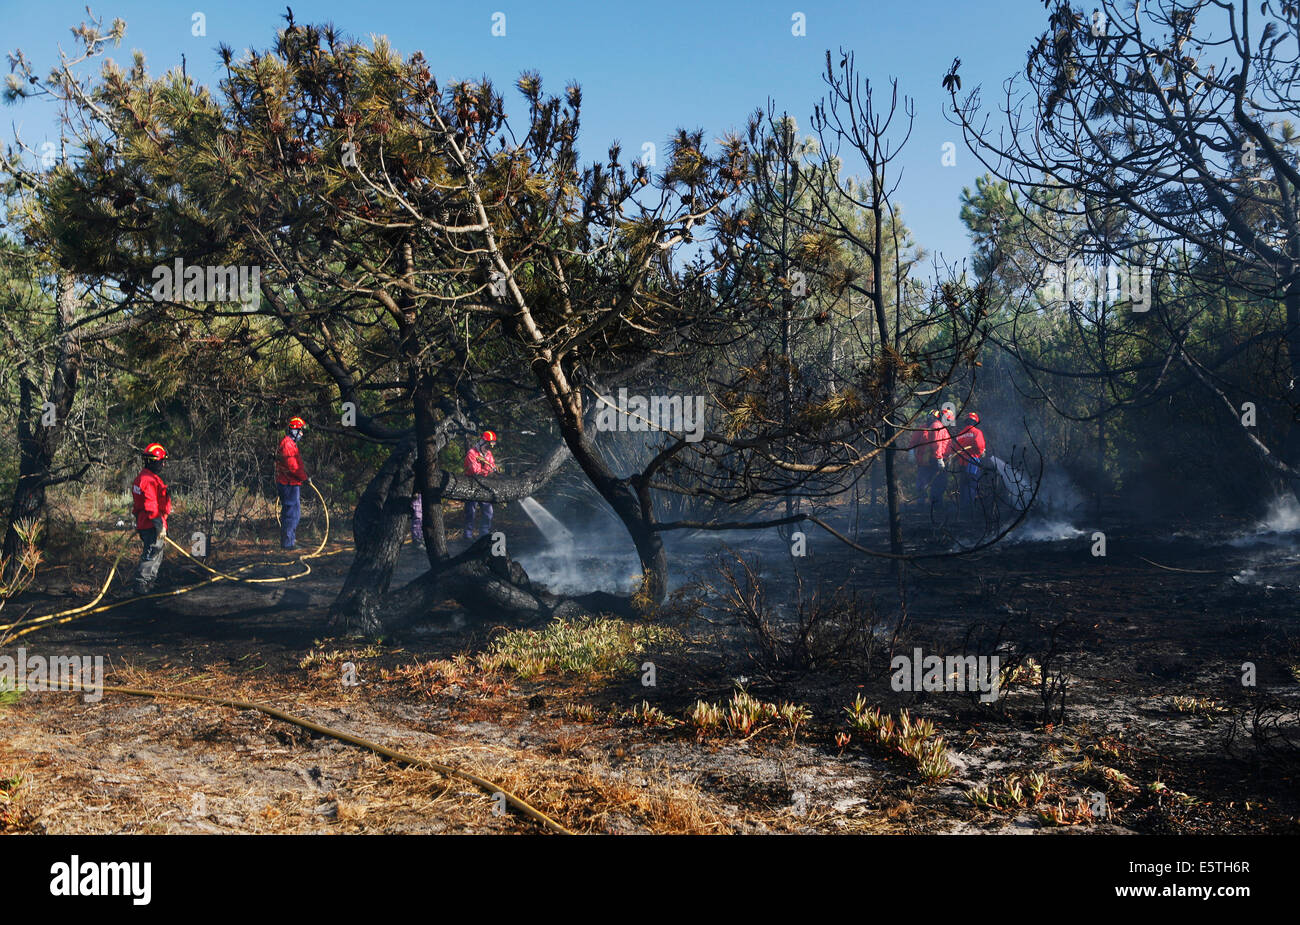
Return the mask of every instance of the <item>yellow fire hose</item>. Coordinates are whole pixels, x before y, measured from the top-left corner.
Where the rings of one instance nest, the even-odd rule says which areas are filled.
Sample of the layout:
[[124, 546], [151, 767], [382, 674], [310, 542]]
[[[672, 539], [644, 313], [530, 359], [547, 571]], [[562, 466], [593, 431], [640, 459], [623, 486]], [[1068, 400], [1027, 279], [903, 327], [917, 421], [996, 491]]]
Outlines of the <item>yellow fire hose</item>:
[[171, 539], [170, 534], [164, 539], [180, 553], [207, 571], [226, 580], [249, 584], [273, 583], [294, 580], [305, 576], [311, 573], [311, 567], [306, 564], [306, 560], [319, 557], [328, 542], [330, 525], [328, 508], [323, 497], [313, 482], [307, 482], [320, 500], [325, 516], [325, 531], [320, 545], [315, 552], [300, 557], [298, 561], [306, 570], [296, 575], [269, 578], [245, 579], [221, 572], [212, 568]]
[[[274, 718], [373, 752], [398, 763], [434, 771], [446, 777], [459, 779], [470, 783], [494, 798], [501, 798], [527, 817], [558, 834], [570, 835], [574, 833], [518, 796], [477, 775], [425, 759], [409, 755], [343, 731], [324, 726], [265, 704], [194, 694], [113, 686], [104, 686], [94, 690], [139, 697], [180, 699], [245, 710], [257, 711]], [[50, 691], [79, 692], [90, 690], [83, 687], [52, 687]]]
[[[309, 483], [319, 498], [325, 515], [325, 531], [323, 539], [315, 551], [299, 558], [306, 570], [295, 575], [263, 579], [245, 579], [211, 568], [167, 537], [172, 546], [215, 576], [185, 587], [133, 597], [96, 607], [108, 590], [118, 567], [129, 546], [129, 534], [111, 567], [108, 575], [98, 594], [88, 603], [75, 608], [41, 616], [27, 622], [26, 626], [16, 632], [8, 633], [24, 621], [0, 625], [0, 639], [16, 639], [49, 625], [56, 626], [76, 619], [147, 600], [179, 595], [221, 580], [253, 584], [288, 581], [303, 577], [312, 571], [304, 560], [321, 557], [329, 539], [330, 521], [328, 507], [314, 483]], [[260, 563], [254, 563], [232, 570], [237, 573], [256, 567]]]

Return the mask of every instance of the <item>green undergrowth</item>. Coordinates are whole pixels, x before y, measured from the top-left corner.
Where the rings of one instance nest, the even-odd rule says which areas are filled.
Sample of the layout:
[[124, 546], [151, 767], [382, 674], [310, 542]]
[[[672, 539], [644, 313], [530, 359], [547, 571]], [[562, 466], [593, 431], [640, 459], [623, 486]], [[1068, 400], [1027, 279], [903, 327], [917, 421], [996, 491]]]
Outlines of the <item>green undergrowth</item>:
[[681, 636], [668, 628], [647, 623], [631, 622], [611, 617], [589, 617], [570, 620], [558, 620], [539, 630], [525, 629], [508, 631], [495, 638], [487, 651], [476, 658], [478, 666], [485, 670], [509, 670], [524, 679], [550, 673], [579, 676], [598, 677], [626, 673], [641, 669], [639, 657], [655, 646], [670, 646], [681, 642]]

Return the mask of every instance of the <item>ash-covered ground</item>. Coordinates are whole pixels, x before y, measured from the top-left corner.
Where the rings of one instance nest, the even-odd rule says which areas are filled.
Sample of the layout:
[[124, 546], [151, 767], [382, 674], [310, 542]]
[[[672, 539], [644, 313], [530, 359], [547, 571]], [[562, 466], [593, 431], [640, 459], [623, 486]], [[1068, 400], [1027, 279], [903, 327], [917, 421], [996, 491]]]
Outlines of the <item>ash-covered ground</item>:
[[[47, 628], [21, 640], [28, 652], [105, 655], [109, 683], [230, 695], [275, 705], [397, 748], [472, 770], [512, 788], [574, 830], [596, 832], [1296, 832], [1300, 639], [1295, 595], [1300, 579], [1296, 512], [1284, 505], [1262, 519], [1222, 519], [1214, 525], [1126, 523], [1119, 515], [1032, 518], [1000, 545], [972, 554], [909, 563], [901, 585], [888, 560], [869, 557], [808, 526], [806, 556], [791, 560], [788, 541], [769, 531], [671, 536], [674, 599], [652, 620], [675, 631], [675, 639], [636, 655], [635, 669], [600, 676], [480, 670], [471, 664], [506, 628], [490, 614], [460, 613], [431, 630], [370, 642], [330, 638], [325, 613], [348, 565], [348, 551], [321, 560], [304, 580], [259, 588], [224, 584]], [[530, 832], [531, 822], [493, 811], [493, 801], [473, 789], [257, 715], [217, 707], [107, 695], [95, 704], [68, 694], [29, 692], [2, 714], [0, 813], [9, 832]], [[636, 570], [630, 547], [575, 528], [572, 548], [553, 547], [517, 510], [500, 514], [513, 556], [557, 590], [626, 590]], [[888, 656], [917, 650], [937, 654], [993, 653], [1019, 667], [995, 704], [965, 692], [895, 691]], [[933, 720], [952, 773], [928, 781], [913, 760], [864, 736], [845, 710], [859, 696], [888, 715]], [[778, 646], [777, 658], [727, 605], [718, 563], [754, 570], [776, 641], [797, 640], [802, 615], [822, 614], [806, 651]], [[793, 730], [777, 721], [703, 730], [688, 719], [698, 701], [725, 708], [742, 688], [757, 701], [802, 705], [809, 716]], [[926, 513], [912, 511], [905, 527], [937, 555], [979, 542], [978, 530], [935, 527]], [[18, 603], [35, 613], [70, 606], [100, 580], [89, 573], [49, 585]], [[396, 581], [419, 575], [423, 555], [408, 544]], [[865, 548], [886, 549], [883, 529], [858, 529], [856, 539]], [[866, 630], [840, 645], [834, 630], [851, 617]], [[180, 586], [198, 577], [172, 560], [167, 579]], [[360, 684], [340, 684], [341, 663], [353, 664]], [[830, 510], [831, 523], [848, 530], [852, 518]], [[1105, 533], [1105, 556], [1095, 555], [1097, 532]]]

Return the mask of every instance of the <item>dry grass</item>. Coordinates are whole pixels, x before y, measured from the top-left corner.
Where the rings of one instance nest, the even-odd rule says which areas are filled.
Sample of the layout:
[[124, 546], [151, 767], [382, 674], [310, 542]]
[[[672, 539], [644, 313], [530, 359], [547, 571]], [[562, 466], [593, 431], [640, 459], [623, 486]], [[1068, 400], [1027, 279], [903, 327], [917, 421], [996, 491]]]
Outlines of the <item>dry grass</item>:
[[[24, 698], [12, 711], [0, 753], [0, 779], [21, 778], [21, 784], [0, 794], [0, 817], [7, 831], [48, 831], [52, 833], [532, 833], [537, 826], [513, 813], [500, 814], [492, 797], [465, 783], [423, 769], [398, 766], [369, 753], [258, 715], [204, 704], [108, 696], [96, 705], [74, 697], [48, 693]], [[681, 768], [644, 768], [609, 743], [620, 734], [615, 728], [547, 726], [545, 746], [515, 744], [506, 737], [488, 741], [445, 729], [414, 729], [383, 714], [381, 706], [342, 692], [327, 693], [299, 676], [297, 686], [238, 677], [216, 666], [205, 666], [198, 676], [190, 666], [166, 664], [148, 668], [123, 663], [114, 667], [107, 683], [267, 702], [481, 776], [514, 792], [576, 831], [704, 834], [737, 829], [716, 800], [683, 777]], [[774, 829], [793, 828], [799, 821], [780, 821], [781, 810], [766, 821]], [[609, 750], [617, 766], [588, 756]], [[348, 710], [348, 721], [330, 720], [329, 712]]]
[[34, 766], [29, 762], [15, 762], [14, 764], [0, 771], [0, 834], [39, 833], [43, 831], [30, 806], [30, 798], [31, 788], [26, 784], [32, 779]]
[[554, 748], [561, 757], [569, 757], [578, 753], [591, 740], [591, 736], [565, 732], [560, 732], [554, 738]]
[[643, 781], [632, 781], [625, 777], [614, 778], [591, 771], [583, 771], [572, 781], [575, 794], [585, 796], [581, 807], [589, 825], [595, 825], [606, 831], [627, 831], [623, 827], [630, 823], [637, 828], [660, 834], [715, 834], [733, 831], [727, 819], [712, 807], [709, 799], [696, 788], [676, 781], [661, 769]]

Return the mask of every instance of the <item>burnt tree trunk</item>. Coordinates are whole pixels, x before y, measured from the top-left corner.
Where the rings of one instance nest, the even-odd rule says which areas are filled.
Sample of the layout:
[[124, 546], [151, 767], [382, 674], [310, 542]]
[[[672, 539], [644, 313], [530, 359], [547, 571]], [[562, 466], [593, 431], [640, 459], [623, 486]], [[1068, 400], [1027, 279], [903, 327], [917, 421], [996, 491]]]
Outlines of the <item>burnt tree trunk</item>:
[[[343, 588], [330, 609], [330, 625], [342, 632], [370, 636], [423, 619], [436, 604], [451, 598], [472, 611], [517, 620], [548, 615], [563, 602], [533, 588], [522, 568], [507, 556], [492, 556], [490, 538], [484, 538], [457, 557], [448, 556], [442, 505], [443, 499], [503, 501], [527, 497], [545, 485], [570, 455], [561, 443], [525, 476], [509, 479], [477, 479], [437, 468], [437, 456], [447, 438], [440, 431], [422, 457], [417, 448], [421, 439], [414, 430], [402, 439], [363, 493], [354, 514], [355, 557]], [[390, 590], [392, 575], [410, 524], [412, 495], [417, 485], [422, 488], [423, 530], [430, 554], [430, 570], [402, 587]]]
[[[1291, 390], [1295, 390], [1300, 380], [1300, 265], [1292, 265], [1292, 275], [1283, 298], [1287, 328], [1287, 342]], [[1283, 441], [1283, 461], [1290, 468], [1300, 470], [1300, 405], [1297, 401], [1295, 391], [1291, 391], [1289, 396], [1293, 418], [1286, 424], [1286, 434]], [[1289, 487], [1296, 499], [1300, 501], [1300, 479], [1290, 478]], [[1293, 238], [1291, 245], [1293, 251], [1300, 257], [1300, 240]]]
[[[898, 326], [896, 318], [892, 338], [886, 310], [884, 282], [884, 266], [882, 253], [884, 200], [879, 194], [880, 179], [876, 178], [872, 180], [875, 193], [873, 200], [874, 245], [871, 252], [872, 278], [872, 299], [883, 360], [889, 360], [888, 350], [892, 340], [894, 351], [898, 349]], [[889, 444], [884, 453], [884, 487], [889, 529], [890, 552], [897, 557], [903, 553], [903, 542], [899, 499], [900, 491], [895, 448], [899, 430], [886, 420], [884, 424], [884, 435]], [[897, 368], [893, 362], [887, 362], [881, 387], [885, 408], [892, 409], [896, 394]], [[895, 558], [892, 567], [896, 574], [901, 572], [902, 562]]]
[[380, 606], [389, 587], [396, 562], [410, 522], [414, 475], [415, 439], [412, 433], [401, 440], [362, 493], [354, 513], [353, 528], [355, 555], [344, 584], [330, 610], [330, 625], [348, 634], [375, 635], [384, 627]]
[[11, 578], [18, 566], [23, 543], [16, 528], [17, 522], [37, 520], [44, 513], [47, 487], [64, 479], [55, 479], [52, 474], [54, 460], [66, 433], [67, 420], [75, 398], [83, 357], [81, 344], [73, 330], [77, 305], [74, 283], [70, 276], [60, 274], [55, 316], [56, 352], [52, 379], [41, 409], [35, 407], [35, 387], [26, 369], [20, 371], [20, 403], [17, 428], [19, 451], [19, 472], [10, 507], [3, 548], [5, 577]]
[[447, 444], [446, 423], [438, 420], [436, 395], [428, 376], [422, 374], [417, 380], [413, 396], [415, 427], [415, 488], [421, 494], [422, 512], [422, 531], [431, 571], [436, 574], [449, 555], [445, 524], [442, 510], [443, 490], [442, 481], [438, 476], [438, 457]]
[[385, 596], [385, 628], [401, 629], [416, 623], [429, 624], [430, 612], [441, 603], [451, 600], [470, 613], [488, 613], [497, 621], [526, 625], [587, 613], [611, 613], [631, 617], [632, 610], [626, 597], [600, 592], [571, 597], [560, 597], [532, 584], [523, 568], [507, 556], [492, 555], [493, 542], [490, 537], [481, 537], [467, 549], [446, 561], [437, 572], [430, 571]]
[[601, 496], [613, 509], [627, 530], [637, 552], [643, 573], [642, 597], [649, 603], [660, 604], [667, 595], [668, 577], [667, 554], [660, 534], [655, 528], [654, 515], [648, 485], [635, 478], [621, 478], [614, 475], [589, 439], [584, 429], [570, 415], [558, 414], [557, 419], [566, 442], [577, 462]]
[[[642, 568], [643, 582], [639, 597], [647, 603], [659, 605], [667, 595], [668, 579], [667, 555], [661, 535], [656, 529], [649, 485], [638, 478], [617, 477], [589, 438], [584, 422], [581, 396], [550, 351], [543, 348], [532, 365], [533, 372], [549, 403], [565, 444], [592, 485], [613, 510], [625, 527], [634, 545]], [[520, 329], [517, 320], [511, 319], [515, 336], [526, 340], [527, 336]]]

